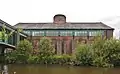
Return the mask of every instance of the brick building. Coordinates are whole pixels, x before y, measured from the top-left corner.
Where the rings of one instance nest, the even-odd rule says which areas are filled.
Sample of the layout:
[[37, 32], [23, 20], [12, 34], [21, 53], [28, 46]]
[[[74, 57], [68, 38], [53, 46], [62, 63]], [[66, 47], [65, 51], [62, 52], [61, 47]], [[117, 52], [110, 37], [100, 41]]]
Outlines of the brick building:
[[28, 38], [28, 39], [32, 41], [33, 43], [34, 48], [37, 49], [38, 47], [39, 41], [41, 37], [45, 36], [51, 38], [54, 46], [56, 50], [55, 53], [60, 54], [64, 54], [62, 53], [68, 54], [72, 53], [73, 49], [74, 51], [76, 41], [82, 42], [85, 43], [91, 43], [89, 42], [93, 41], [94, 37], [98, 35], [98, 33], [102, 35], [104, 37], [108, 38], [108, 39], [112, 37], [113, 35], [113, 31], [114, 29], [108, 26], [101, 22], [83, 22], [85, 23], [79, 22], [81, 23], [75, 22], [66, 22], [66, 16], [61, 14], [58, 14], [53, 17], [53, 22], [51, 23], [19, 23], [14, 26], [17, 28], [21, 28], [23, 29], [25, 33], [29, 35]]

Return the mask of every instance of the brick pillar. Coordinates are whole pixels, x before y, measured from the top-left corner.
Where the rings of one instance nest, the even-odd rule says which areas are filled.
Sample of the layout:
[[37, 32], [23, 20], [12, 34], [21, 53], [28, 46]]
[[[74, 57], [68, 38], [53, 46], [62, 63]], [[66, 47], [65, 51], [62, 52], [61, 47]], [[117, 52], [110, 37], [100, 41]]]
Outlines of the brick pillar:
[[64, 40], [64, 41], [64, 54], [68, 53], [67, 52], [66, 49], [67, 51], [66, 40]]
[[56, 47], [56, 40], [55, 41], [53, 38], [52, 43], [55, 53], [54, 51], [55, 55], [57, 50]]
[[57, 54], [59, 54], [59, 40], [57, 38]]
[[72, 42], [74, 40], [70, 39], [70, 43], [69, 44], [70, 46], [69, 51], [70, 49], [70, 54], [72, 54], [73, 47]]
[[61, 39], [58, 39], [57, 42], [57, 54], [60, 55], [62, 54], [62, 48], [61, 45], [62, 47], [62, 43]]
[[73, 38], [72, 43], [72, 54], [74, 52], [75, 48], [75, 40]]
[[60, 40], [59, 46], [60, 50], [59, 51], [61, 55], [62, 53], [62, 40]]
[[67, 39], [66, 44], [66, 48], [67, 54], [70, 54], [70, 39]]

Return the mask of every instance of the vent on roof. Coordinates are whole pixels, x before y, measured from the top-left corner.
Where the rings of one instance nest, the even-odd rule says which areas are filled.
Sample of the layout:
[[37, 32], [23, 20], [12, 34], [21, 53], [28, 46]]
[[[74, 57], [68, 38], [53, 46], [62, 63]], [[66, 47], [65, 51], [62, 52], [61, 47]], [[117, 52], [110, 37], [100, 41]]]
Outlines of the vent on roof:
[[66, 23], [66, 16], [61, 14], [58, 14], [54, 16], [53, 19], [53, 23], [58, 24], [62, 24]]

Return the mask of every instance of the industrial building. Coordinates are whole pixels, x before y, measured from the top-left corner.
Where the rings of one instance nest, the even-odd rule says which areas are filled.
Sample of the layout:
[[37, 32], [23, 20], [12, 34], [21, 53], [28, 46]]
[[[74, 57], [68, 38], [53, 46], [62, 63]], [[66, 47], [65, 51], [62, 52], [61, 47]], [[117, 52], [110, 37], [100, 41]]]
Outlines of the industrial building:
[[75, 44], [77, 40], [78, 41], [82, 43], [91, 43], [94, 39], [94, 37], [98, 35], [98, 32], [101, 36], [102, 34], [102, 37], [107, 37], [105, 38], [109, 39], [114, 36], [113, 35], [114, 28], [112, 28], [108, 26], [101, 22], [66, 22], [67, 19], [65, 15], [59, 14], [58, 14], [53, 17], [53, 22], [49, 23], [45, 22], [47, 23], [28, 23], [30, 22], [24, 23], [19, 23], [14, 26], [14, 27], [18, 28], [22, 28], [24, 32], [24, 33], [28, 34], [27, 40], [28, 39], [33, 42], [34, 49], [38, 49], [39, 42], [42, 36], [43, 37], [49, 37], [52, 41], [55, 48], [55, 53], [58, 54], [71, 54], [75, 48]]

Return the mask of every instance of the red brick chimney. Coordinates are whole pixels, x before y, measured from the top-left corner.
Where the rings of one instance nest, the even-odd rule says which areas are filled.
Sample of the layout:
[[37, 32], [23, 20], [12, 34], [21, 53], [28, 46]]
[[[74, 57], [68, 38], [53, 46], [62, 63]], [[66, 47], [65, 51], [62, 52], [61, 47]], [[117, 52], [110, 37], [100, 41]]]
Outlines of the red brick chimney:
[[54, 16], [53, 19], [53, 23], [58, 24], [62, 24], [66, 23], [66, 16], [62, 14], [58, 14]]

